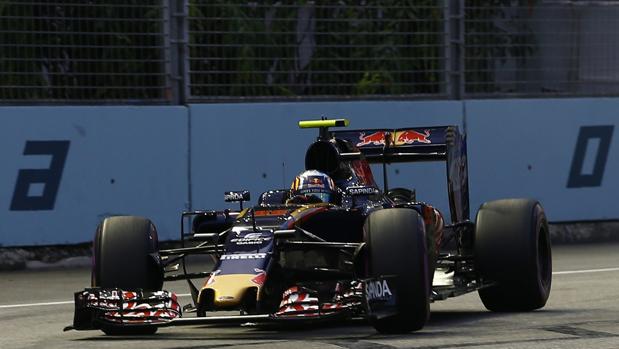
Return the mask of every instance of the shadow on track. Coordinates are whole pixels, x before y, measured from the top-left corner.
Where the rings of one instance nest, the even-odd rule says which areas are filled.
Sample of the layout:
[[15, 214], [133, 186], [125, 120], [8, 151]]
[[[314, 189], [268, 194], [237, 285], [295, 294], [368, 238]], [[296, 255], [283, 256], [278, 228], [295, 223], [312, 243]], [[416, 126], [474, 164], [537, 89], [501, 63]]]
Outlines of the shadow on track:
[[[163, 342], [166, 347], [181, 348], [218, 348], [233, 347], [241, 344], [245, 346], [270, 344], [288, 340], [327, 343], [346, 348], [355, 347], [355, 343], [371, 340], [387, 339], [420, 339], [443, 338], [455, 335], [465, 326], [484, 326], [483, 322], [490, 322], [494, 324], [502, 319], [507, 321], [520, 313], [497, 313], [484, 310], [478, 311], [433, 311], [426, 327], [420, 331], [399, 335], [383, 335], [378, 333], [365, 321], [358, 320], [345, 322], [315, 324], [311, 326], [304, 326], [300, 325], [290, 326], [275, 325], [247, 326], [230, 325], [220, 326], [213, 325], [169, 328], [163, 328], [157, 334], [148, 336], [106, 336], [102, 334], [87, 338], [76, 339], [84, 342], [120, 342], [124, 341], [128, 344], [137, 341], [152, 341]], [[574, 310], [539, 310], [540, 315], [563, 316], [567, 314], [573, 314]], [[192, 343], [182, 344], [190, 341], [199, 341], [205, 343], [198, 346]], [[231, 341], [228, 343], [213, 343], [216, 341]]]

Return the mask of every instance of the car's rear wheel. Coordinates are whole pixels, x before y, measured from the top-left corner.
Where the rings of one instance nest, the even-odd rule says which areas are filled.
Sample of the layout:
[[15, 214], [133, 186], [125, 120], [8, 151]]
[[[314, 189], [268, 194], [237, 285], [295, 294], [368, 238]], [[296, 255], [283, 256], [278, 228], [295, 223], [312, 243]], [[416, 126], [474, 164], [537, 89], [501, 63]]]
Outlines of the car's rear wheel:
[[[97, 229], [94, 242], [94, 261], [92, 273], [92, 287], [117, 288], [124, 290], [141, 290], [152, 291], [161, 290], [163, 282], [163, 272], [159, 262], [158, 249], [158, 239], [156, 229], [153, 223], [146, 218], [131, 216], [117, 216], [104, 219]], [[125, 327], [103, 326], [102, 331], [110, 335], [143, 334], [151, 334], [157, 332], [157, 327], [151, 326], [139, 326]]]
[[404, 333], [421, 329], [429, 319], [429, 294], [430, 290], [425, 231], [423, 220], [417, 212], [411, 209], [401, 208], [392, 208], [373, 212], [367, 217], [364, 227], [369, 276], [376, 277], [392, 275], [396, 277], [391, 284], [395, 285], [396, 295], [396, 309], [395, 314], [383, 317], [371, 316], [369, 321], [379, 333]]
[[494, 311], [529, 311], [543, 307], [546, 303], [550, 293], [552, 277], [552, 265], [550, 239], [547, 220], [542, 206], [536, 200], [522, 199], [507, 199], [489, 202], [482, 205], [477, 215], [475, 241], [475, 255], [477, 268], [483, 281], [495, 284], [479, 290], [480, 298], [487, 309]]
[[415, 190], [411, 190], [406, 188], [393, 188], [388, 191], [387, 196], [393, 200], [397, 204], [403, 204], [416, 201], [416, 195]]

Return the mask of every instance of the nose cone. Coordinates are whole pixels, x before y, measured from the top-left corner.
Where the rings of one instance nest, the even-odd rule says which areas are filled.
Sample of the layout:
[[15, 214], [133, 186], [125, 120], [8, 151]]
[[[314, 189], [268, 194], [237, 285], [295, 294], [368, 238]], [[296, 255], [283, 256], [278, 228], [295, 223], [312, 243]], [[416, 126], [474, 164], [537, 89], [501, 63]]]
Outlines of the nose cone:
[[212, 290], [214, 295], [213, 304], [216, 309], [222, 309], [233, 308], [239, 306], [245, 294], [250, 287], [257, 287], [259, 290], [259, 286], [251, 280], [257, 276], [254, 274], [228, 274], [226, 275], [221, 275], [213, 276], [208, 285], [204, 286], [201, 291], [201, 295], [205, 290]]

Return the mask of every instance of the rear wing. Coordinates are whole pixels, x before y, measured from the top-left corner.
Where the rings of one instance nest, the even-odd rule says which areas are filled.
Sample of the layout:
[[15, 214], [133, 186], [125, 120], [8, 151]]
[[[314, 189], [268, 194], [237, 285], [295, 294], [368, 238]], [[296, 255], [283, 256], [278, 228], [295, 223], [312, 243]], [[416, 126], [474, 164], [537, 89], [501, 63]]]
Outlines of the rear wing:
[[[331, 131], [331, 136], [340, 139], [345, 140], [356, 146], [369, 163], [381, 163], [385, 164], [394, 163], [428, 161], [446, 161], [448, 192], [452, 223], [465, 221], [470, 219], [466, 137], [459, 132], [458, 126], [434, 126], [430, 127], [393, 129], [375, 129]], [[340, 154], [344, 158], [348, 156], [354, 157], [359, 154]]]
[[345, 140], [356, 146], [370, 163], [384, 163], [423, 161], [432, 161], [445, 160], [447, 152], [447, 131], [449, 127], [443, 127], [412, 128], [402, 129], [379, 129], [357, 130], [334, 131], [331, 133], [334, 137]]

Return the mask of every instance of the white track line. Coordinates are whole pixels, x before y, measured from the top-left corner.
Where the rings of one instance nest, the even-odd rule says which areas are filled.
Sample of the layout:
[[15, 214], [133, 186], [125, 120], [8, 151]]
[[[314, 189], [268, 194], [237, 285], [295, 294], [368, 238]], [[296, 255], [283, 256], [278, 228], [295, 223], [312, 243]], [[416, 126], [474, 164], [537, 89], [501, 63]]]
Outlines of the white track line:
[[[0, 305], [0, 309], [12, 308], [27, 307], [43, 306], [58, 305], [73, 304], [75, 301], [61, 301], [57, 302], [34, 303], [26, 304], [2, 305]], [[619, 271], [619, 266], [614, 268], [609, 268], [593, 269], [583, 270], [561, 271], [551, 273], [554, 275], [563, 275], [576, 274], [591, 273], [604, 272], [615, 271]], [[178, 297], [186, 297], [191, 296], [191, 294], [177, 294]]]
[[25, 304], [5, 305], [0, 305], [0, 308], [13, 308], [24, 307], [45, 306], [54, 305], [71, 304], [74, 302], [72, 301], [58, 301], [60, 302], [55, 302], [37, 303]]
[[[75, 302], [73, 301], [60, 301], [56, 302], [50, 302], [38, 303], [22, 304], [4, 305], [0, 305], [0, 309], [26, 307], [46, 306], [55, 305], [59, 305], [72, 304]], [[186, 297], [192, 295], [190, 294], [177, 294], [178, 297]]]
[[619, 267], [614, 267], [616, 268], [611, 268], [593, 269], [583, 270], [565, 271], [553, 272], [553, 275], [566, 275], [571, 274], [592, 273], [602, 272], [615, 271], [619, 271]]

